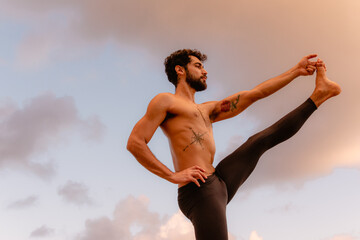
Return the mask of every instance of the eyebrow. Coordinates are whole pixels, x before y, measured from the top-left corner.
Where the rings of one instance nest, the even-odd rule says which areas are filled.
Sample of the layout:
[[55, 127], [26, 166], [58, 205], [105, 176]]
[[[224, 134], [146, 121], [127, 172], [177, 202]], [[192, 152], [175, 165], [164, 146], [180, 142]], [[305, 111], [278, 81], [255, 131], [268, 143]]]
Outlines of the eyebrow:
[[195, 62], [194, 65], [198, 65], [202, 66], [204, 65], [200, 62]]

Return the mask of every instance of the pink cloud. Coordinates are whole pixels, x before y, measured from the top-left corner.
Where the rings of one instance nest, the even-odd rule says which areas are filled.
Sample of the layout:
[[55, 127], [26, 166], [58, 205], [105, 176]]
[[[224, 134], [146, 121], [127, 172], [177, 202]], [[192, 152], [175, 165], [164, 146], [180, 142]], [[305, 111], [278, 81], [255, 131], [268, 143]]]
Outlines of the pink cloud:
[[[359, 19], [357, 14], [349, 14], [349, 10], [355, 12], [360, 6], [352, 1], [348, 0], [342, 3], [323, 1], [314, 2], [307, 0], [300, 6], [294, 3], [285, 4], [281, 1], [264, 2], [260, 5], [255, 2], [241, 2], [233, 0], [222, 2], [201, 0], [195, 2], [187, 0], [176, 4], [170, 1], [163, 0], [156, 3], [141, 0], [127, 1], [110, 0], [105, 3], [97, 0], [83, 1], [54, 1], [48, 2], [36, 1], [28, 2], [24, 0], [13, 1], [1, 0], [4, 15], [25, 22], [30, 28], [29, 35], [24, 37], [24, 41], [19, 49], [19, 58], [21, 63], [32, 64], [27, 59], [33, 55], [36, 62], [44, 62], [45, 59], [61, 53], [63, 48], [78, 49], [89, 44], [103, 44], [109, 41], [144, 48], [156, 54], [162, 56], [175, 48], [191, 47], [209, 49], [217, 48], [213, 53], [219, 56], [230, 57], [237, 67], [244, 66], [244, 56], [252, 62], [262, 66], [270, 60], [275, 61], [282, 61], [284, 53], [294, 56], [289, 50], [294, 49], [298, 52], [335, 47], [342, 43], [342, 48], [350, 49], [357, 46], [356, 41], [360, 36], [351, 30]], [[307, 8], [309, 3], [313, 8]], [[229, 61], [229, 67], [234, 65]], [[315, 27], [314, 22], [319, 23]], [[61, 16], [57, 18], [52, 15]], [[326, 28], [331, 25], [331, 29]]]
[[[253, 1], [241, 1], [229, 0], [222, 2], [201, 0], [196, 2], [187, 0], [176, 4], [170, 1], [163, 0], [156, 3], [149, 1], [124, 1], [110, 0], [105, 3], [95, 0], [74, 2], [70, 1], [31, 1], [20, 0], [16, 1], [2, 0], [5, 15], [26, 23], [29, 28], [29, 32], [18, 47], [18, 61], [25, 66], [41, 65], [55, 59], [66, 57], [68, 53], [83, 55], [88, 46], [101, 46], [110, 41], [116, 44], [145, 49], [157, 58], [163, 58], [173, 50], [185, 47], [198, 48], [208, 53], [209, 88], [213, 86], [224, 91], [217, 92], [220, 99], [237, 91], [248, 89], [269, 78], [281, 73], [294, 65], [304, 54], [317, 53], [326, 61], [330, 78], [340, 83], [344, 92], [335, 100], [331, 100], [317, 111], [294, 138], [270, 151], [260, 160], [261, 164], [254, 173], [257, 179], [250, 184], [256, 186], [286, 182], [303, 182], [310, 179], [329, 174], [334, 168], [341, 167], [360, 168], [359, 138], [355, 133], [360, 132], [360, 111], [353, 104], [359, 101], [358, 92], [360, 82], [355, 80], [359, 66], [360, 44], [360, 35], [358, 29], [360, 3], [356, 1], [348, 0], [342, 2], [321, 0], [316, 2], [307, 0], [300, 5], [290, 2], [286, 4], [279, 0], [259, 4]], [[314, 77], [304, 77], [296, 80], [283, 90], [267, 99], [255, 104], [247, 111], [252, 118], [246, 118], [245, 122], [255, 118], [260, 120], [258, 131], [268, 126], [310, 96], [314, 85]], [[230, 148], [237, 146], [242, 142], [229, 142]], [[55, 18], [51, 13], [65, 18]], [[230, 138], [234, 131], [228, 133]]]
[[346, 234], [342, 235], [337, 235], [329, 239], [330, 240], [359, 240], [360, 238], [349, 235], [345, 235]]
[[250, 236], [249, 240], [263, 240], [263, 238], [259, 236], [257, 232], [256, 231], [252, 231]]
[[[137, 198], [129, 195], [127, 198], [119, 202], [116, 207], [112, 218], [106, 217], [102, 217], [92, 220], [87, 220], [85, 224], [85, 230], [76, 238], [79, 240], [93, 240], [102, 239], [113, 240], [117, 239], [132, 240], [165, 240], [169, 239], [174, 240], [180, 240], [184, 239], [191, 240], [195, 240], [194, 230], [192, 225], [180, 211], [170, 217], [165, 219], [160, 217], [159, 214], [149, 211], [148, 207], [149, 199], [143, 195]], [[229, 233], [229, 240], [235, 240], [234, 236]], [[132, 227], [136, 226], [139, 230], [135, 232], [132, 231]]]

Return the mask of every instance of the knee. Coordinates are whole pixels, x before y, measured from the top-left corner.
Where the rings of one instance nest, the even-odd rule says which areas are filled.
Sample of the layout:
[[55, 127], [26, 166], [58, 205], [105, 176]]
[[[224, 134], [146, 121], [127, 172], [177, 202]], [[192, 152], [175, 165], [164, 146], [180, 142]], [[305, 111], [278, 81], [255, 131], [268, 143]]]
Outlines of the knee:
[[254, 145], [261, 143], [263, 140], [264, 139], [262, 134], [260, 133], [258, 133], [253, 135], [247, 139], [247, 143], [252, 145], [256, 144]]
[[263, 152], [262, 150], [266, 151], [269, 147], [270, 142], [269, 141], [267, 136], [269, 135], [265, 134], [262, 134], [264, 133], [260, 132], [248, 138], [247, 142], [246, 143], [248, 146], [250, 151], [251, 148], [251, 152]]

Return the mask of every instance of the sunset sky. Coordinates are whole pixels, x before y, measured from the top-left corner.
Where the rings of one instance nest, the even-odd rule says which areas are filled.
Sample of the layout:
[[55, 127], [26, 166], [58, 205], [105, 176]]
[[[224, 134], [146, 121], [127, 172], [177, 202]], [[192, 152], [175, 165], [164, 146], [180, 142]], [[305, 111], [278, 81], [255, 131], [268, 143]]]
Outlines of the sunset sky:
[[[163, 61], [173, 51], [184, 48], [198, 49], [209, 56], [204, 64], [208, 74], [208, 89], [196, 95], [196, 103], [224, 98], [239, 91], [251, 89], [258, 84], [291, 68], [304, 56], [315, 53], [326, 63], [328, 77], [342, 86], [342, 94], [328, 101], [317, 110], [294, 137], [264, 154], [254, 172], [228, 206], [227, 212], [230, 240], [360, 240], [360, 82], [357, 71], [360, 67], [360, 0], [309, 0], [297, 1], [275, 0], [199, 0], [195, 1], [149, 0], [82, 0], [78, 1], [0, 0], [0, 240], [44, 239], [49, 240], [166, 240], [194, 239], [192, 225], [180, 212], [177, 203], [177, 186], [152, 174], [142, 167], [126, 149], [127, 139], [134, 125], [145, 113], [148, 102], [159, 92], [174, 92], [174, 88], [165, 75]], [[215, 165], [253, 134], [265, 128], [302, 103], [310, 96], [315, 85], [315, 76], [299, 77], [277, 93], [256, 103], [236, 117], [213, 125], [216, 145]], [[159, 129], [148, 146], [162, 163], [173, 169], [168, 141]]]

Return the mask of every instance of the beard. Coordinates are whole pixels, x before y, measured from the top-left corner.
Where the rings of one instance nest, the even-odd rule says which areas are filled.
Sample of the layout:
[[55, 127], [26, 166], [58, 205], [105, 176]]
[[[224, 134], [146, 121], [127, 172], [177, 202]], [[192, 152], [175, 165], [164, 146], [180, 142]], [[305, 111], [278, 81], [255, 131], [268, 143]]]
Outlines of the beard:
[[206, 82], [201, 81], [201, 76], [200, 78], [196, 78], [187, 71], [187, 68], [186, 71], [186, 81], [189, 85], [192, 88], [198, 92], [198, 91], [202, 91], [206, 89], [207, 87], [207, 86]]

